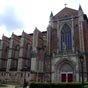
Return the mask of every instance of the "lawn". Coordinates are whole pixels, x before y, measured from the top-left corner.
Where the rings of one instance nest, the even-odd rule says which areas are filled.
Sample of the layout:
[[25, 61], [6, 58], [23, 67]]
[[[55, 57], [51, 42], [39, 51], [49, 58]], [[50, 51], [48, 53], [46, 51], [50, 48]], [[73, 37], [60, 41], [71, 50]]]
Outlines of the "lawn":
[[20, 82], [7, 82], [4, 84], [11, 85], [22, 86], [24, 84]]
[[0, 81], [0, 87], [5, 87], [9, 85], [19, 86], [23, 86], [23, 83], [19, 82], [8, 82]]
[[7, 87], [7, 85], [5, 84], [1, 84], [0, 82], [0, 87]]

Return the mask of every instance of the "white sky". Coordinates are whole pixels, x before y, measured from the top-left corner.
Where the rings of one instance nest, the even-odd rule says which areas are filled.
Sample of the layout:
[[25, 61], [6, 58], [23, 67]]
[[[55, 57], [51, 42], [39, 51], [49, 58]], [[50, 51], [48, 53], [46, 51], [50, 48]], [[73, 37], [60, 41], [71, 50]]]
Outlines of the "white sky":
[[[5, 15], [4, 17], [5, 20], [3, 22], [3, 17], [1, 16], [2, 19], [1, 21], [0, 19], [0, 40], [3, 34], [8, 37], [10, 37], [13, 31], [15, 33], [13, 34], [21, 35], [23, 30], [28, 33], [33, 33], [33, 32], [36, 26], [40, 31], [46, 31], [46, 29], [48, 25], [49, 20], [49, 16], [51, 12], [52, 11], [54, 15], [64, 8], [65, 7], [64, 4], [67, 3], [67, 7], [75, 9], [78, 9], [79, 8], [79, 4], [81, 5], [84, 12], [84, 13], [88, 15], [88, 0], [0, 0], [0, 13], [1, 15], [3, 14]], [[16, 29], [13, 29], [11, 25], [11, 22], [13, 21], [11, 21], [9, 26], [11, 26], [12, 29], [9, 29], [10, 27], [8, 27], [9, 21], [6, 21], [10, 19], [7, 17], [9, 16], [5, 16], [9, 14], [11, 13], [11, 17], [13, 15], [14, 15], [14, 10], [13, 12], [11, 9], [11, 11], [10, 11], [6, 8], [9, 7], [9, 9], [12, 8], [14, 8], [15, 11], [15, 16], [14, 16], [13, 16], [11, 20], [17, 19], [19, 19], [19, 20], [14, 21], [17, 22], [17, 24], [15, 23], [16, 26], [20, 22], [22, 22], [24, 24], [23, 27], [18, 28], [16, 27]], [[20, 21], [18, 23], [17, 21]], [[12, 11], [12, 14], [11, 12]]]

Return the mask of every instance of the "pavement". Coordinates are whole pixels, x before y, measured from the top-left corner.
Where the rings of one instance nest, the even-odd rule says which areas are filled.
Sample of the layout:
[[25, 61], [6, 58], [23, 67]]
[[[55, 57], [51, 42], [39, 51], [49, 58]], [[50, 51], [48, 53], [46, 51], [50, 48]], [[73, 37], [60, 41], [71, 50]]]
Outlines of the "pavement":
[[[24, 88], [22, 87], [18, 87], [11, 85], [6, 86], [8, 87], [0, 87], [1, 88]], [[27, 88], [29, 88], [28, 85]]]
[[15, 88], [15, 86], [11, 85], [6, 86], [8, 87], [0, 87], [1, 88]]

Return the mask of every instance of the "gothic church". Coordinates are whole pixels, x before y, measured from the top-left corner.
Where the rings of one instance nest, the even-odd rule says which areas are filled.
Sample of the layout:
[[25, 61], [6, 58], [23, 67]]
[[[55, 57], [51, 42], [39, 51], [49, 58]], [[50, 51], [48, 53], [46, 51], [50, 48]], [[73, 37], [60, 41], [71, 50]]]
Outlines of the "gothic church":
[[3, 35], [1, 40], [0, 41], [0, 80], [11, 81], [23, 81], [25, 77], [27, 79], [25, 80], [31, 81], [50, 82], [78, 82], [82, 80], [82, 71], [81, 64], [78, 51], [80, 51], [80, 52], [83, 57], [83, 71], [84, 81], [88, 81], [88, 19], [86, 15], [83, 11], [81, 7], [80, 5], [78, 10], [77, 10], [66, 7], [61, 10], [60, 12], [55, 15], [51, 12], [50, 17], [49, 24], [46, 31], [40, 32], [36, 27], [32, 34], [25, 33], [23, 30], [22, 35], [18, 36], [16, 34], [12, 33], [11, 37], [9, 38]]

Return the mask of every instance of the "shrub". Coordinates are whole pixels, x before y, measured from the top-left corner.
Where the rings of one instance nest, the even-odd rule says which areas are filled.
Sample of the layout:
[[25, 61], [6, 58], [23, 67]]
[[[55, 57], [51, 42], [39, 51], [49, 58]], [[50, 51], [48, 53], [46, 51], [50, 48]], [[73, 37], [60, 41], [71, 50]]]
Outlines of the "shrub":
[[55, 82], [57, 83], [53, 83], [45, 82], [47, 83], [39, 82], [32, 82], [34, 83], [30, 83], [30, 88], [82, 88], [82, 84], [80, 83], [73, 83], [75, 82], [69, 83], [61, 83]]

